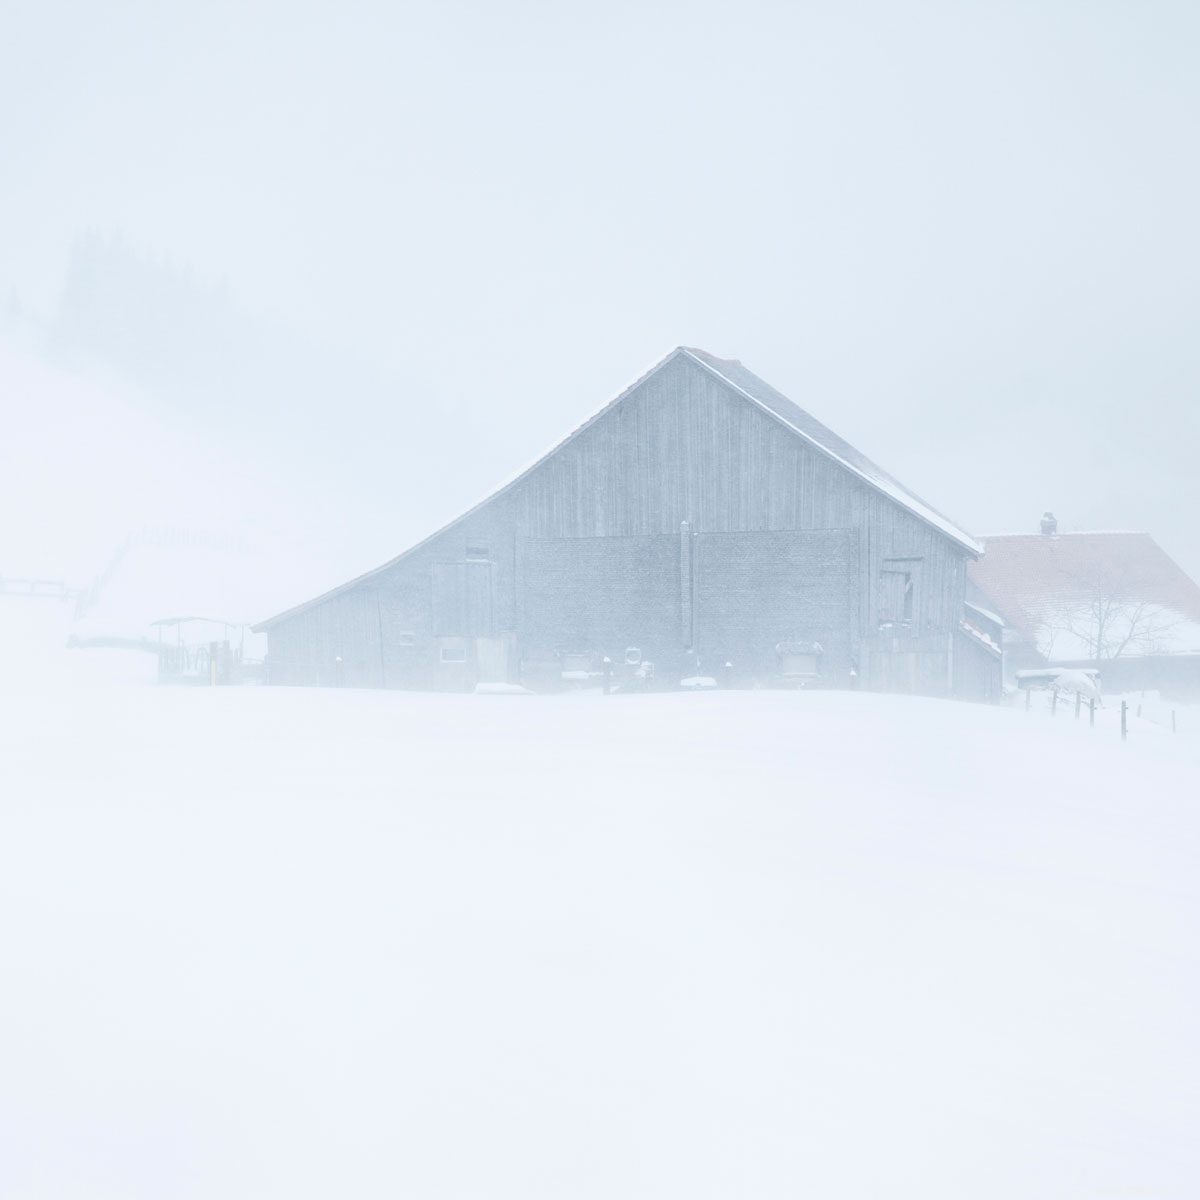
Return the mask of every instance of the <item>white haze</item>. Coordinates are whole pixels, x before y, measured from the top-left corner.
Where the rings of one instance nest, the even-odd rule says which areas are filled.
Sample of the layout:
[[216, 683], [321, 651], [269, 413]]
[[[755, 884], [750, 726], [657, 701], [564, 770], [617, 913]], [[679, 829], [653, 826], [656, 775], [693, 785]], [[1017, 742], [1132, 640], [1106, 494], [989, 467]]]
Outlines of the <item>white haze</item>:
[[[219, 289], [223, 314], [181, 346], [188, 305], [153, 322], [101, 271], [96, 302], [160, 348], [152, 371], [124, 359], [111, 327], [56, 358], [76, 373], [134, 375], [172, 435], [189, 436], [223, 482], [209, 522], [253, 508], [253, 486], [224, 477], [230, 446], [275, 497], [294, 575], [289, 600], [388, 557], [529, 460], [675, 343], [697, 344], [744, 361], [976, 533], [1029, 529], [1047, 506], [1070, 528], [1147, 528], [1194, 573], [1200, 570], [1193, 469], [1200, 362], [1193, 335], [1200, 275], [1200, 177], [1190, 148], [1198, 109], [1200, 14], [1192, 4], [637, 5], [435, 4], [4, 5], [0, 35], [0, 300], [42, 350], [69, 315], [69, 260], [89, 230], [121, 241], [131, 255], [190, 268], [197, 287]], [[24, 402], [7, 375], [0, 396], [10, 429]], [[327, 536], [312, 526], [314, 506], [341, 518]], [[115, 517], [102, 554], [130, 531]], [[17, 575], [33, 568], [7, 553], [0, 569]], [[140, 524], [157, 522], [151, 490]], [[122, 464], [122, 447], [94, 445]]]
[[61, 582], [65, 601], [0, 593], [0, 1200], [529, 1197], [899, 1200], [1190, 1200], [1198, 1194], [1200, 708], [1151, 692], [1100, 708], [987, 706], [862, 692], [737, 690], [631, 696], [442, 695], [348, 688], [158, 687], [151, 621], [174, 616], [256, 622], [394, 556], [512, 476], [678, 343], [738, 358], [975, 535], [1034, 530], [1045, 508], [1067, 529], [1145, 529], [1199, 578], [1200, 312], [1200, 6], [1181, 2], [860, 3], [308, 3], [0, 2], [0, 579]]

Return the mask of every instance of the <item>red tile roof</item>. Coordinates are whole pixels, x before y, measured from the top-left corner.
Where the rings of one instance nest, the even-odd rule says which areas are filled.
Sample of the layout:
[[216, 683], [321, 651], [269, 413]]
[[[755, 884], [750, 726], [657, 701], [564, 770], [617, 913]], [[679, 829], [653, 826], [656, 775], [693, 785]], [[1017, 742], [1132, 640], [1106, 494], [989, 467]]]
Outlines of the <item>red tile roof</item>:
[[1086, 532], [1082, 533], [1001, 535], [984, 538], [984, 557], [968, 565], [969, 580], [986, 595], [1008, 623], [1034, 641], [1038, 627], [1054, 609], [1094, 598], [1102, 590], [1118, 598], [1172, 610], [1191, 621], [1200, 623], [1200, 587], [1144, 532]]

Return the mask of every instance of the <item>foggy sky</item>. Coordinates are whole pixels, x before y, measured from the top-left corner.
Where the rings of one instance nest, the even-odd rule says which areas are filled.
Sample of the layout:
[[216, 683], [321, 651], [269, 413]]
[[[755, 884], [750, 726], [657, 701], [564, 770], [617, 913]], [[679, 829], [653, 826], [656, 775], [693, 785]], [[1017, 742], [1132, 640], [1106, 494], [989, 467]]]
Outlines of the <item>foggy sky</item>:
[[[1053, 507], [1065, 528], [1144, 528], [1200, 575], [1196, 485], [1200, 178], [1194, 146], [1200, 106], [1200, 7], [1187, 3], [1078, 3], [572, 4], [28, 3], [0, 0], [0, 299], [14, 289], [30, 312], [54, 310], [72, 242], [86, 228], [113, 230], [227, 283], [242, 309], [284, 324], [394, 380], [386, 421], [422, 409], [414, 430], [449, 461], [446, 505], [469, 504], [528, 461], [676, 344], [693, 344], [744, 362], [975, 533], [1034, 529], [1041, 510]], [[374, 500], [403, 507], [406, 479], [379, 479]], [[339, 448], [333, 473], [357, 474], [353, 431]]]

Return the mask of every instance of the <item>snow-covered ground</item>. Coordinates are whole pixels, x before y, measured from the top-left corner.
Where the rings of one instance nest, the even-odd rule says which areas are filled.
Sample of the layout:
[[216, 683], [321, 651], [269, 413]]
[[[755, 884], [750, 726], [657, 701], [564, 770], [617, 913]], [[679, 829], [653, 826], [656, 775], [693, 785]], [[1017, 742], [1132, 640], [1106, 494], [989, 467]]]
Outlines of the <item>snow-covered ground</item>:
[[1200, 739], [1147, 725], [1127, 742], [1045, 714], [867, 694], [711, 693], [634, 697], [439, 696], [347, 691], [60, 686], [0, 690], [0, 1196], [31, 1198], [638, 1197], [1188, 1198], [1200, 1193], [1199, 949]]

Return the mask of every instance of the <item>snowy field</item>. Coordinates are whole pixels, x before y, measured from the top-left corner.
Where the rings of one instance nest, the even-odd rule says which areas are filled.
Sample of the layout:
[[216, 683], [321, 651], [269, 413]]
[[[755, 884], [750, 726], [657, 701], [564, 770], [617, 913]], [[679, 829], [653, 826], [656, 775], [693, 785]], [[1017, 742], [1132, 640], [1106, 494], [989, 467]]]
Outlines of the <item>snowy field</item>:
[[609, 697], [432, 696], [344, 691], [60, 686], [0, 691], [0, 1197], [40, 1198], [503, 1197], [797, 1197], [938, 1200], [1188, 1199], [1200, 1194], [1199, 740], [1139, 724], [1128, 743], [1059, 716], [874, 695], [758, 693]]

